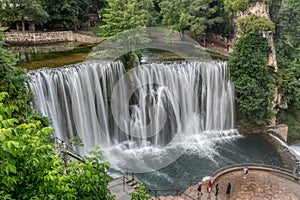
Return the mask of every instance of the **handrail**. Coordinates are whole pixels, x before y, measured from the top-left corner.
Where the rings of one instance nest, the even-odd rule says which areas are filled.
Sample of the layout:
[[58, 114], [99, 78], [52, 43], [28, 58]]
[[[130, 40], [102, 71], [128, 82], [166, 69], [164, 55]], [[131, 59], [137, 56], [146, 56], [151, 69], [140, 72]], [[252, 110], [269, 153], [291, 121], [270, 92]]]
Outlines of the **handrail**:
[[279, 170], [279, 171], [287, 173], [296, 177], [300, 178], [300, 176], [298, 175], [293, 171], [279, 167], [270, 165], [255, 163], [243, 163], [241, 164], [229, 165], [219, 169], [213, 173], [213, 177], [214, 176], [220, 172], [228, 169], [236, 167], [251, 166], [264, 167], [272, 169]]
[[211, 182], [213, 182], [221, 176], [225, 174], [233, 171], [237, 171], [243, 169], [241, 168], [246, 166], [249, 168], [247, 169], [258, 170], [263, 170], [265, 171], [278, 173], [282, 175], [287, 176], [291, 178], [295, 181], [300, 182], [300, 177], [295, 175], [296, 174], [291, 173], [291, 171], [286, 169], [283, 169], [279, 167], [264, 165], [258, 164], [254, 164], [252, 165], [248, 163], [242, 165], [242, 164], [229, 167], [228, 166], [221, 169], [216, 172], [213, 176], [211, 180]]
[[[220, 176], [223, 175], [222, 171], [224, 171], [224, 173], [229, 173], [225, 171], [233, 167], [233, 170], [239, 170], [246, 166], [250, 169], [257, 170], [268, 170], [272, 172], [273, 171], [290, 177], [299, 182], [300, 182], [300, 176], [294, 175], [293, 171], [275, 166], [268, 165], [256, 163], [241, 163], [243, 164], [238, 164], [226, 166], [219, 169], [213, 173], [212, 178], [214, 180]], [[178, 196], [185, 195], [183, 196], [190, 198], [188, 199], [196, 200], [196, 199], [185, 192], [189, 188], [181, 189], [153, 189], [149, 187], [145, 186], [145, 191], [155, 197], [158, 198], [159, 194], [159, 192], [172, 192], [176, 193], [176, 196]], [[192, 183], [197, 183], [202, 180], [199, 180], [191, 179], [190, 182], [190, 186], [192, 186]], [[126, 179], [130, 180], [124, 174], [124, 180]], [[256, 167], [261, 167], [259, 168], [254, 168]]]
[[180, 194], [183, 195], [184, 195], [189, 198], [193, 200], [197, 200], [191, 196], [190, 195], [185, 193], [184, 191], [183, 193]]
[[182, 193], [180, 189], [150, 189], [150, 188], [145, 186], [145, 191], [149, 194], [153, 195], [154, 197], [158, 197], [158, 192], [175, 192], [176, 194], [176, 196], [181, 196], [179, 195], [183, 193], [183, 190]]
[[62, 142], [64, 142], [64, 141], [57, 137], [54, 137], [50, 138], [50, 141], [53, 142], [56, 148], [59, 147], [63, 148], [62, 149], [62, 151], [66, 152], [68, 155], [80, 161], [83, 161], [84, 160], [82, 156], [77, 153], [74, 149], [67, 144]]

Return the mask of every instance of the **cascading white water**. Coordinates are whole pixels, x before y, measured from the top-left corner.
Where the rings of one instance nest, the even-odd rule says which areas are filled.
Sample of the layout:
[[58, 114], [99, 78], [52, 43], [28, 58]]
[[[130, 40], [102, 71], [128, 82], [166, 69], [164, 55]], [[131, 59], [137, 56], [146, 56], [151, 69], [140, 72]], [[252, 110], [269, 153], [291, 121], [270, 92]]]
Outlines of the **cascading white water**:
[[34, 107], [41, 111], [41, 113], [49, 118], [55, 130], [55, 136], [67, 141], [71, 138], [77, 135], [81, 136], [83, 143], [90, 147], [100, 144], [111, 145], [111, 141], [110, 137], [111, 131], [109, 127], [110, 122], [109, 115], [109, 97], [114, 85], [124, 73], [124, 70], [120, 63], [98, 63], [87, 62], [79, 65], [57, 69], [49, 69], [39, 70], [31, 73], [32, 80], [30, 86], [36, 96]]
[[295, 169], [296, 173], [300, 175], [300, 146], [299, 144], [289, 145], [276, 136], [275, 136], [271, 134], [268, 134], [273, 138], [280, 144], [287, 149], [288, 149], [289, 152], [293, 155], [296, 162]]
[[[117, 62], [98, 62], [94, 61], [79, 64], [59, 69], [48, 69], [31, 72], [32, 81], [30, 85], [35, 94], [36, 98], [34, 106], [50, 119], [55, 130], [55, 135], [67, 141], [74, 136], [79, 135], [88, 150], [99, 144], [114, 167], [119, 168], [128, 167], [124, 162], [124, 158], [128, 161], [132, 161], [137, 158], [144, 158], [141, 163], [134, 162], [135, 167], [140, 168], [144, 165], [148, 165], [152, 169], [158, 168], [149, 164], [149, 160], [157, 159], [159, 156], [168, 155], [169, 160], [164, 157], [164, 163], [156, 160], [155, 163], [159, 162], [161, 168], [182, 154], [182, 150], [192, 146], [191, 142], [200, 146], [200, 150], [206, 151], [214, 141], [237, 135], [237, 131], [234, 128], [234, 93], [232, 84], [228, 79], [225, 62], [209, 61], [186, 62], [167, 64], [149, 64], [137, 67], [126, 74], [123, 65]], [[177, 155], [172, 157], [169, 153]]]
[[300, 164], [300, 145], [292, 145], [288, 147], [292, 150], [292, 151], [296, 157], [296, 158], [299, 162]]

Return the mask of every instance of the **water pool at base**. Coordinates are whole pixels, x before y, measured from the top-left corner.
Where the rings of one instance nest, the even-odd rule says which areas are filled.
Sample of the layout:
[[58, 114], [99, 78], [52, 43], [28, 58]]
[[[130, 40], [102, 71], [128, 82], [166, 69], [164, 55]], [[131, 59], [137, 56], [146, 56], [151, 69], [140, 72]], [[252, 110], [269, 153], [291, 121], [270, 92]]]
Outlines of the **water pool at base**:
[[211, 176], [220, 169], [227, 166], [246, 163], [250, 163], [275, 166], [276, 167], [283, 167], [281, 156], [270, 142], [262, 135], [246, 135], [232, 140], [217, 142], [207, 157], [199, 157], [197, 151], [188, 150], [178, 159], [167, 167], [154, 172], [134, 174], [135, 178], [146, 186], [146, 188], [153, 191], [157, 189], [157, 194], [162, 195], [176, 195], [176, 190], [183, 191], [191, 185], [195, 185], [205, 177]]

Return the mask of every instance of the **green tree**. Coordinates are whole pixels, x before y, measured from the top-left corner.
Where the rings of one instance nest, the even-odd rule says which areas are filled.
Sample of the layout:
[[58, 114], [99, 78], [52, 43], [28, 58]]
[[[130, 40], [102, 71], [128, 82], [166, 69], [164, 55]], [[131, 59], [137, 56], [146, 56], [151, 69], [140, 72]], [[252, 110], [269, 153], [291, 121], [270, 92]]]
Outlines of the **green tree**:
[[267, 125], [275, 114], [272, 108], [272, 104], [274, 96], [274, 81], [272, 68], [267, 66], [269, 51], [270, 53], [270, 48], [267, 39], [262, 37], [261, 32], [252, 32], [244, 35], [237, 41], [234, 47], [234, 51], [228, 63], [230, 77], [233, 81], [235, 86], [235, 90], [237, 94], [237, 103], [242, 123], [247, 126], [262, 126]]
[[245, 11], [250, 5], [260, 1], [261, 2], [263, 2], [267, 4], [271, 4], [272, 2], [272, 0], [224, 0], [225, 10], [230, 13], [235, 14], [239, 11]]
[[25, 84], [30, 79], [27, 75], [25, 70], [15, 67], [16, 62], [16, 58], [14, 54], [7, 50], [3, 49], [3, 43], [2, 39], [4, 35], [0, 34], [0, 92], [6, 92], [9, 94], [9, 98], [6, 98], [5, 101], [8, 105], [14, 105], [18, 107], [18, 113], [14, 116], [20, 120], [24, 121], [27, 114], [31, 112], [31, 107], [30, 109], [29, 103], [32, 99], [31, 91], [29, 91]]
[[0, 17], [0, 21], [10, 25], [12, 22], [21, 21], [22, 32], [23, 31], [25, 31], [25, 20], [30, 21], [31, 21], [37, 24], [41, 24], [45, 23], [48, 17], [49, 17], [47, 13], [42, 7], [39, 0], [3, 0], [2, 2], [1, 0]]
[[255, 16], [254, 14], [251, 14], [247, 16], [242, 18], [238, 18], [237, 21], [238, 26], [240, 30], [241, 30], [243, 34], [251, 32], [260, 31], [264, 31], [268, 33], [274, 33], [275, 31], [275, 27], [274, 23], [270, 20], [266, 18], [260, 17]]
[[182, 1], [172, 0], [161, 0], [159, 4], [161, 11], [162, 18], [162, 23], [168, 26], [173, 29], [178, 30], [182, 35], [188, 30], [192, 32], [197, 40], [199, 39], [198, 37], [205, 34], [208, 28], [211, 28], [214, 24], [223, 22], [223, 18], [216, 14], [218, 10], [218, 0], [186, 0]]
[[131, 193], [131, 198], [132, 196], [131, 200], [147, 200], [151, 198], [151, 195], [147, 194], [145, 191], [145, 186], [141, 185], [138, 185], [137, 188], [137, 192], [135, 192]]
[[[120, 59], [124, 64], [128, 68], [134, 67], [136, 64], [139, 58], [136, 54], [133, 53], [133, 46], [151, 41], [142, 30], [148, 26], [153, 26], [156, 22], [156, 12], [154, 8], [153, 0], [108, 0], [107, 2], [108, 4], [106, 8], [101, 11], [103, 18], [103, 23], [100, 27], [101, 31], [98, 35], [105, 37], [110, 37], [110, 41], [115, 41], [119, 44], [121, 44], [126, 48], [127, 52], [126, 54], [120, 57]], [[123, 33], [121, 37], [117, 37], [119, 33]], [[131, 31], [135, 29], [139, 29], [137, 32]]]
[[30, 100], [32, 100], [30, 92], [26, 86], [27, 76], [25, 72], [15, 67], [15, 57], [9, 52], [2, 48], [2, 44], [0, 41], [0, 128], [0, 199], [55, 199], [59, 200], [64, 199], [113, 199], [108, 189], [108, 183], [112, 179], [105, 174], [109, 168], [109, 164], [100, 161], [101, 153], [97, 148], [93, 153], [94, 157], [85, 158], [84, 162], [70, 161], [65, 166], [64, 159], [65, 153], [56, 148], [50, 141], [53, 129], [47, 126], [48, 122], [29, 107]]
[[72, 28], [76, 29], [80, 28], [81, 25], [88, 21], [87, 11], [88, 7], [90, 4], [90, 0], [42, 0], [42, 4], [44, 9], [46, 10], [49, 15], [49, 18], [47, 23], [45, 26], [49, 28], [61, 28], [68, 29]]
[[228, 12], [236, 13], [238, 11], [242, 11], [246, 10], [252, 1], [253, 0], [224, 0], [225, 10]]
[[284, 96], [282, 98], [283, 104], [287, 104], [287, 109], [280, 109], [278, 116], [278, 122], [288, 124], [289, 128], [288, 141], [293, 141], [300, 138], [300, 91], [300, 40], [299, 36], [300, 32], [300, 24], [299, 20], [300, 14], [300, 2], [296, 0], [283, 0], [281, 6], [276, 8], [276, 9], [273, 13], [273, 18], [276, 18], [276, 28], [275, 41], [277, 52], [278, 71], [277, 82], [276, 82], [280, 93]]
[[101, 32], [98, 34], [104, 37], [109, 37], [125, 31], [154, 25], [156, 21], [155, 14], [154, 6], [152, 0], [144, 0], [140, 1], [136, 0], [107, 0], [108, 5], [105, 9], [101, 11], [103, 18], [103, 25], [101, 25]]
[[218, 16], [223, 19], [218, 22], [215, 23], [212, 27], [208, 29], [208, 32], [212, 32], [216, 34], [224, 36], [228, 38], [232, 37], [234, 33], [234, 25], [232, 17], [230, 13], [226, 12], [224, 4], [224, 0], [219, 0], [215, 3], [217, 3], [217, 11], [213, 16], [213, 17]]
[[70, 161], [66, 166], [61, 155], [55, 153], [55, 146], [49, 141], [52, 133], [52, 128], [48, 127], [44, 127], [40, 121], [36, 120], [21, 124], [17, 119], [11, 118], [14, 112], [19, 110], [17, 106], [8, 106], [3, 103], [4, 99], [8, 96], [7, 93], [0, 93], [0, 170], [0, 198], [3, 199], [92, 199], [113, 199], [108, 188], [108, 183], [112, 179], [105, 174], [109, 167], [108, 163], [99, 162], [99, 151], [94, 151], [96, 156], [90, 158], [86, 158], [84, 162]]

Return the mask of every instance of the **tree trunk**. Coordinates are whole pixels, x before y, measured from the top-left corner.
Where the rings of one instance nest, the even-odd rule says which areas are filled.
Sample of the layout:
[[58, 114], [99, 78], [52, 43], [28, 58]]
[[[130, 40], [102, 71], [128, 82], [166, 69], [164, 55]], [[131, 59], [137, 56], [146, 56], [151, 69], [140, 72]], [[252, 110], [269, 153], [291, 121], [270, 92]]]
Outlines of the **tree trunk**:
[[23, 17], [21, 21], [22, 25], [22, 32], [25, 32], [25, 21]]
[[35, 31], [35, 23], [34, 22], [30, 22], [29, 29], [29, 31]]

